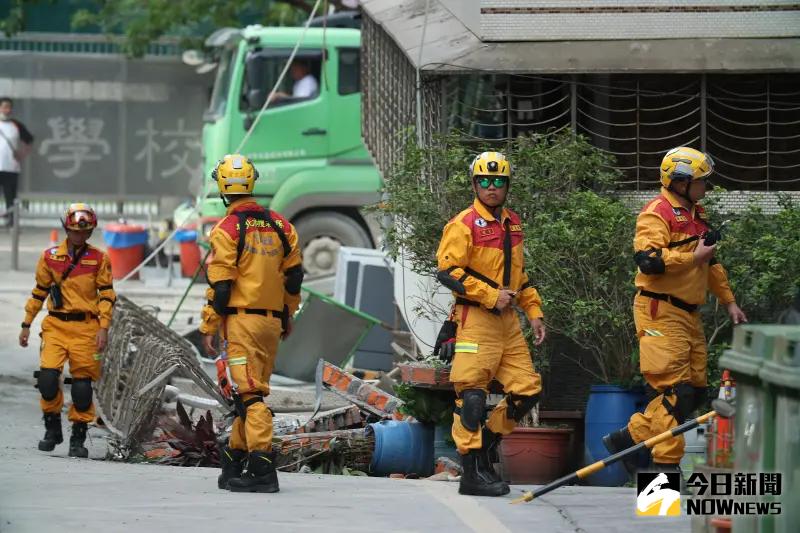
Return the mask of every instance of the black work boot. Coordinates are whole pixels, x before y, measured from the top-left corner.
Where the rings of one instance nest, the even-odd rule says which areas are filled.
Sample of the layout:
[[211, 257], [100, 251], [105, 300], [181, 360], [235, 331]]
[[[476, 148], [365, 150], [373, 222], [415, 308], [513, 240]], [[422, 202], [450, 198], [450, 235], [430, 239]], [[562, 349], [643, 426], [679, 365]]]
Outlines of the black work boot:
[[43, 439], [38, 442], [38, 449], [41, 451], [52, 451], [56, 445], [63, 442], [63, 436], [61, 422], [61, 417], [60, 413], [45, 413], [43, 417], [46, 431]]
[[247, 470], [241, 477], [229, 479], [228, 484], [231, 492], [247, 492], [270, 493], [279, 492], [279, 487], [277, 473], [275, 468], [276, 452], [258, 451], [253, 451], [248, 454], [248, 461]]
[[484, 455], [483, 450], [470, 450], [467, 455], [461, 455], [463, 472], [461, 476], [459, 487], [459, 493], [466, 495], [489, 496], [502, 496], [509, 493], [509, 486], [505, 483], [501, 481], [495, 481], [496, 474], [491, 473], [483, 467]]
[[68, 456], [73, 457], [88, 458], [88, 451], [84, 444], [86, 438], [87, 428], [87, 422], [73, 422], [69, 447]]
[[222, 471], [218, 477], [218, 489], [229, 490], [229, 481], [234, 478], [240, 478], [242, 474], [247, 456], [247, 452], [242, 450], [233, 449], [227, 446], [220, 446], [220, 464]]
[[493, 481], [503, 483], [507, 488], [508, 486], [497, 473], [493, 465], [498, 462], [498, 448], [502, 436], [484, 427], [482, 433], [481, 464], [481, 468], [487, 472]]
[[[619, 430], [606, 435], [602, 439], [603, 444], [610, 454], [616, 454], [633, 446], [636, 444], [633, 440], [627, 428], [623, 428]], [[622, 460], [622, 463], [626, 471], [631, 477], [635, 477], [636, 473], [639, 469], [636, 460], [638, 454], [634, 454]]]

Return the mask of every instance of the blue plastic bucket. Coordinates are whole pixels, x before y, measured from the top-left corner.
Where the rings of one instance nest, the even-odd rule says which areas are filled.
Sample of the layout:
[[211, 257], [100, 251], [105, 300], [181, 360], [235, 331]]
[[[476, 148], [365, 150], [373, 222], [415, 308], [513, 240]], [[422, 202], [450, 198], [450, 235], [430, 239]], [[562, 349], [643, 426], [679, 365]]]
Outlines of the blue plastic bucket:
[[177, 242], [181, 243], [188, 242], [197, 242], [197, 231], [195, 230], [183, 229], [176, 232], [174, 238]]
[[104, 240], [107, 246], [114, 249], [120, 249], [144, 245], [148, 243], [148, 232], [144, 227], [136, 225], [131, 225], [114, 223], [110, 223], [105, 226], [102, 231]]
[[[632, 414], [645, 408], [647, 403], [645, 395], [643, 390], [630, 390], [611, 385], [593, 385], [591, 389], [585, 417], [585, 435], [584, 460], [586, 465], [593, 463], [610, 455], [602, 442], [602, 437], [607, 434], [626, 426]], [[622, 464], [618, 462], [593, 474], [586, 479], [588, 484], [596, 486], [620, 486], [628, 482], [628, 476]], [[646, 460], [645, 456], [640, 456], [641, 462]]]
[[373, 474], [384, 476], [396, 473], [408, 474], [413, 473], [423, 476], [428, 476], [432, 474], [434, 463], [433, 453], [434, 431], [433, 426], [412, 422], [391, 420], [369, 424], [367, 431], [375, 434], [375, 446], [370, 469]]

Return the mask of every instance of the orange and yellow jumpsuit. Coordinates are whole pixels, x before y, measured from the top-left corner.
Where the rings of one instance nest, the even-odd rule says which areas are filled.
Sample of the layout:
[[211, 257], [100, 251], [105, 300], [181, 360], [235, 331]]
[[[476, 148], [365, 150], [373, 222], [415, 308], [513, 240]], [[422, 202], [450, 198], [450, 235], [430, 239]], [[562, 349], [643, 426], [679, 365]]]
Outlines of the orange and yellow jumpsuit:
[[516, 312], [511, 305], [499, 312], [494, 309], [501, 287], [516, 292], [515, 302], [531, 320], [543, 317], [538, 291], [529, 283], [524, 268], [522, 227], [517, 214], [504, 207], [499, 221], [476, 199], [471, 207], [461, 212], [446, 225], [437, 253], [438, 269], [447, 272], [465, 286], [466, 294], [458, 296], [451, 316], [457, 325], [455, 353], [450, 376], [457, 395], [452, 434], [460, 455], [482, 447], [482, 428], [472, 431], [462, 423], [461, 410], [464, 404], [462, 392], [478, 390], [487, 393], [489, 383], [496, 378], [502, 385], [506, 396], [491, 413], [484, 426], [493, 432], [504, 435], [510, 433], [521, 419], [535, 404], [541, 389], [541, 378], [534, 370], [530, 353]]
[[[24, 324], [30, 325], [48, 297], [50, 286], [60, 283], [63, 300], [63, 308], [55, 309], [51, 298], [48, 302], [48, 315], [42, 323], [40, 357], [40, 372], [46, 369], [55, 370], [60, 373], [68, 360], [75, 393], [75, 380], [87, 380], [96, 381], [100, 378], [102, 361], [97, 349], [96, 336], [100, 328], [108, 329], [112, 319], [113, 306], [116, 300], [109, 258], [104, 252], [88, 244], [82, 256], [78, 260], [66, 280], [61, 279], [73, 260], [66, 240], [58, 246], [45, 250], [38, 262], [36, 270], [36, 285], [26, 305]], [[92, 401], [85, 410], [78, 410], [74, 402], [70, 408], [68, 417], [71, 422], [93, 422], [95, 415], [94, 405]], [[60, 414], [63, 403], [63, 392], [60, 387], [53, 398], [39, 400], [44, 413]]]
[[[644, 413], [636, 413], [630, 419], [628, 429], [634, 441], [638, 443], [674, 427], [705, 401], [707, 382], [706, 369], [707, 357], [706, 342], [698, 307], [704, 303], [709, 288], [724, 306], [735, 301], [723, 266], [714, 259], [695, 265], [693, 254], [699, 239], [709, 228], [703, 208], [698, 205], [689, 210], [681, 206], [671, 191], [662, 188], [660, 195], [646, 205], [638, 216], [634, 244], [635, 251], [651, 253], [661, 257], [665, 267], [663, 273], [647, 275], [639, 271], [635, 279], [636, 291], [633, 309], [640, 349], [640, 367], [643, 377], [658, 395], [649, 402]], [[679, 436], [653, 447], [653, 462], [669, 464], [679, 463], [684, 451], [684, 437]]]
[[[290, 249], [286, 250], [275, 230], [265, 221], [249, 215], [246, 219], [245, 243], [237, 265], [239, 234], [239, 213], [251, 212], [266, 213], [252, 198], [242, 198], [231, 203], [225, 216], [212, 230], [210, 238], [213, 255], [208, 271], [208, 279], [212, 287], [207, 290], [208, 304], [203, 307], [200, 331], [206, 335], [215, 335], [222, 327], [222, 337], [227, 340], [227, 354], [232, 378], [246, 407], [246, 419], [235, 417], [229, 444], [231, 449], [245, 451], [270, 451], [272, 444], [272, 413], [261, 399], [269, 394], [269, 384], [282, 331], [282, 317], [292, 316], [300, 304], [299, 287], [295, 295], [285, 289], [285, 273], [293, 268], [302, 268], [297, 234], [291, 223], [277, 213], [269, 211], [270, 216], [285, 235]], [[214, 284], [227, 280], [234, 282], [224, 316], [217, 314], [212, 305], [215, 295]]]

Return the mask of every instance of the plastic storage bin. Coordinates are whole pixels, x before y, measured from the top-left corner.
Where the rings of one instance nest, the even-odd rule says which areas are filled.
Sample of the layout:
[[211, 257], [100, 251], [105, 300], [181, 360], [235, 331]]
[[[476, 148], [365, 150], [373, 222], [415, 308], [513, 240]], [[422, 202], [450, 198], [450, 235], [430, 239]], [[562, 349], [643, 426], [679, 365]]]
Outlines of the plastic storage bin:
[[192, 277], [201, 263], [201, 254], [200, 249], [197, 243], [197, 230], [187, 229], [177, 231], [174, 238], [179, 243], [180, 249], [180, 256], [181, 272], [183, 277]]
[[[144, 259], [144, 252], [148, 239], [147, 230], [142, 226], [117, 223], [107, 224], [103, 229], [103, 236], [111, 263], [112, 275], [115, 280], [122, 279], [138, 266]], [[132, 278], [138, 279], [138, 274]]]

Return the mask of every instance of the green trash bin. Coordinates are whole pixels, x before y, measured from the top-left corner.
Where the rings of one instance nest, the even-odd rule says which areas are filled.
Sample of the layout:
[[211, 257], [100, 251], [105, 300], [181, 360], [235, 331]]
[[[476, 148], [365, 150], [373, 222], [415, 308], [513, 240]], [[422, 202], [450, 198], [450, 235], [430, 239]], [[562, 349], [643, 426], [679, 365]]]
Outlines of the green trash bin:
[[761, 531], [773, 531], [777, 533], [795, 533], [800, 531], [800, 507], [797, 503], [800, 492], [800, 326], [794, 326], [793, 331], [776, 340], [771, 360], [766, 360], [760, 371], [760, 377], [775, 397], [775, 435], [774, 472], [782, 474], [781, 493], [772, 500], [781, 503], [782, 510], [780, 515], [761, 520], [766, 527]]
[[[775, 472], [775, 398], [770, 385], [763, 383], [760, 377], [761, 368], [772, 356], [777, 340], [797, 329], [792, 326], [746, 324], [735, 328], [732, 348], [725, 351], [719, 362], [720, 367], [730, 369], [736, 384], [736, 407], [734, 449], [734, 472], [749, 473]], [[757, 516], [733, 516], [733, 530], [739, 533], [769, 533], [773, 531], [770, 517], [763, 519]]]

